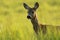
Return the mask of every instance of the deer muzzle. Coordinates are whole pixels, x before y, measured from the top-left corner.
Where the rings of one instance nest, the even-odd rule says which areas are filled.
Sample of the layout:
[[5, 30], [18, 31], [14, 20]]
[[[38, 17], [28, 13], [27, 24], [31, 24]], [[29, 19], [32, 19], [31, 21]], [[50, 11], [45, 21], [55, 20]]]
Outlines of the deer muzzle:
[[30, 19], [31, 19], [31, 16], [28, 15], [27, 18]]

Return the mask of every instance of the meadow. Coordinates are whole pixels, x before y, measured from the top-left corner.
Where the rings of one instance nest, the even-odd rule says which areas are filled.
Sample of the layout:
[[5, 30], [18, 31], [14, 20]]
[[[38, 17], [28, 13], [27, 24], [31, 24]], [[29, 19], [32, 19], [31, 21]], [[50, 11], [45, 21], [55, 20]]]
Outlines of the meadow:
[[25, 17], [27, 17], [27, 10], [23, 7], [23, 3], [25, 3], [29, 5], [31, 7], [33, 7], [36, 1], [37, 2], [39, 3], [39, 7], [36, 12], [38, 19], [41, 24], [46, 24], [55, 26], [60, 26], [60, 0], [0, 0], [0, 40], [60, 40], [60, 29], [57, 33], [56, 29], [55, 31], [56, 27], [53, 27], [51, 26], [51, 29], [50, 27], [46, 29], [49, 29], [47, 30], [47, 34], [45, 35], [42, 34], [42, 33], [37, 36], [34, 31], [31, 23], [30, 20], [29, 20]]

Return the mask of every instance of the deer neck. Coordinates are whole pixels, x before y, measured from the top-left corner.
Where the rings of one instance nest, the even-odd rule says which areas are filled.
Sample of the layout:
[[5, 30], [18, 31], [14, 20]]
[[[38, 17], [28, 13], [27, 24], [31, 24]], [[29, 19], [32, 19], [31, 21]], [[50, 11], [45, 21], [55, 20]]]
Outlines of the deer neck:
[[31, 19], [31, 21], [33, 25], [33, 27], [35, 27], [39, 26], [38, 20], [35, 16], [35, 18]]
[[36, 17], [32, 19], [31, 18], [31, 22], [33, 26], [33, 28], [37, 34], [39, 29], [39, 24], [37, 18]]

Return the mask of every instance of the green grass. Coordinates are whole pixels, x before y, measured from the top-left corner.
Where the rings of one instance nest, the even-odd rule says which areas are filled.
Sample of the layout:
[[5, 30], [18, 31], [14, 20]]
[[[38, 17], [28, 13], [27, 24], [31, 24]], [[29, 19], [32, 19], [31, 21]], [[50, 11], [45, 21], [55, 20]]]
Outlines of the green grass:
[[51, 28], [49, 27], [48, 26], [47, 30], [48, 28], [47, 33], [48, 34], [44, 35], [42, 33], [38, 35], [36, 35], [34, 31], [31, 23], [30, 20], [29, 21], [26, 17], [27, 15], [27, 11], [28, 10], [24, 9], [23, 4], [24, 2], [30, 6], [31, 7], [33, 7], [35, 2], [38, 2], [40, 6], [39, 7], [36, 12], [38, 17], [38, 19], [41, 24], [45, 24], [57, 26], [60, 25], [60, 0], [0, 0], [0, 40], [60, 40], [60, 34], [59, 30], [57, 34], [57, 30], [53, 29], [56, 28], [51, 26]]

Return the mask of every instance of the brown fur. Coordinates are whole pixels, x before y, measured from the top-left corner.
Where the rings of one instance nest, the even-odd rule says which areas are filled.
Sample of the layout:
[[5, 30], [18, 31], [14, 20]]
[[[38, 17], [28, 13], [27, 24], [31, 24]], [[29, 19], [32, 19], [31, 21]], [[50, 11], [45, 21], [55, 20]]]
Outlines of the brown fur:
[[[38, 23], [38, 19], [37, 19], [35, 11], [36, 11], [36, 10], [39, 6], [38, 2], [36, 2], [33, 8], [31, 8], [25, 3], [23, 3], [24, 8], [28, 10], [28, 14], [27, 18], [30, 19], [33, 26], [33, 28], [37, 35], [39, 32], [39, 30], [43, 30], [42, 31], [44, 35], [47, 31], [47, 26], [52, 26], [50, 25], [46, 25], [40, 24]], [[57, 29], [60, 28], [60, 26], [57, 26]]]
[[33, 26], [34, 31], [38, 34], [40, 30], [40, 28], [45, 35], [46, 31], [46, 25], [39, 24], [37, 19], [35, 15], [35, 18], [31, 19], [31, 22]]

